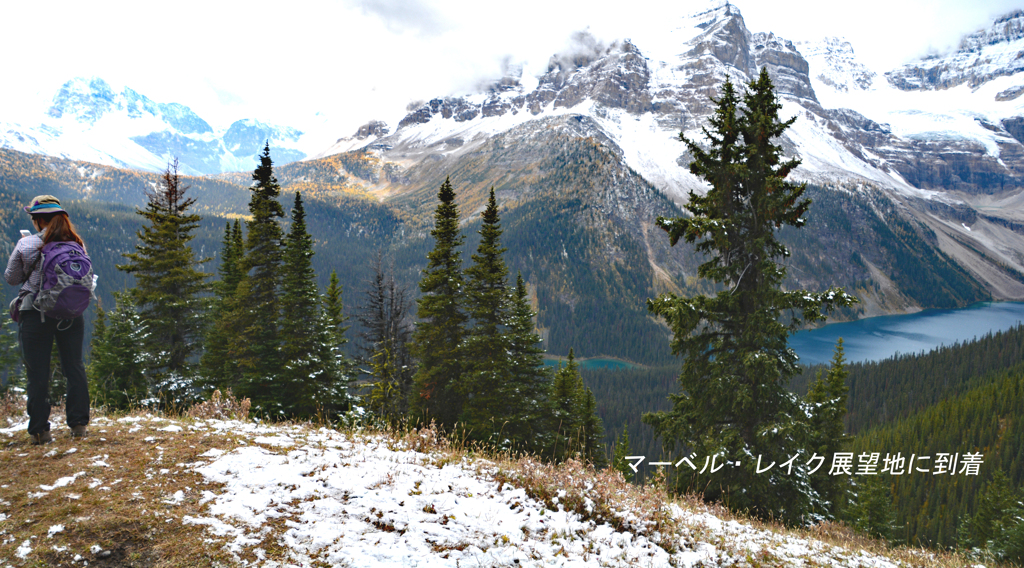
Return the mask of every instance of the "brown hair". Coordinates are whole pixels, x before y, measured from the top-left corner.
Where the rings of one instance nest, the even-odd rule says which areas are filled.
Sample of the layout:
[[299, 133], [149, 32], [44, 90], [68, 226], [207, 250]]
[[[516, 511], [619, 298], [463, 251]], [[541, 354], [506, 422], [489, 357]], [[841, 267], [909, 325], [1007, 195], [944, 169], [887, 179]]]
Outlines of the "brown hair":
[[54, 213], [35, 215], [31, 216], [35, 219], [46, 225], [46, 230], [43, 241], [43, 245], [56, 241], [73, 241], [84, 247], [84, 242], [77, 233], [66, 212], [54, 212]]

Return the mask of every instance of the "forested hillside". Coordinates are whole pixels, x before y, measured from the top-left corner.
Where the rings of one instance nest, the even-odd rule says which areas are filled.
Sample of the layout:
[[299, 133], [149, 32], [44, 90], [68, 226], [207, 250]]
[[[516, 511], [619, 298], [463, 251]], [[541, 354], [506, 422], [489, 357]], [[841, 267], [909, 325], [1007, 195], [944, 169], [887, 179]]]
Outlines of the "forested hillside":
[[[901, 354], [879, 362], [849, 363], [849, 412], [846, 419], [847, 433], [858, 434], [871, 427], [902, 419], [950, 397], [960, 395], [972, 388], [988, 384], [992, 374], [1024, 363], [1024, 326], [1018, 326], [1008, 330], [989, 334], [974, 341], [940, 347], [928, 353]], [[805, 393], [808, 383], [822, 366], [815, 366], [808, 369], [790, 385], [791, 390], [799, 394]]]
[[[647, 365], [669, 364], [666, 327], [647, 312], [646, 300], [662, 292], [707, 293], [715, 288], [692, 275], [701, 260], [689, 247], [669, 247], [665, 234], [654, 226], [655, 217], [678, 215], [677, 207], [634, 173], [623, 169], [617, 154], [586, 136], [585, 122], [557, 121], [525, 154], [515, 131], [494, 140], [489, 153], [456, 164], [451, 172], [458, 204], [465, 213], [466, 250], [474, 248], [484, 190], [493, 184], [502, 211], [509, 268], [524, 274], [548, 353], [564, 356], [572, 346], [580, 357], [612, 356]], [[924, 307], [961, 307], [989, 296], [964, 270], [928, 245], [930, 230], [900, 216], [882, 193], [810, 186], [806, 194], [813, 200], [804, 230], [781, 230], [781, 238], [792, 252], [787, 286], [820, 290], [837, 284], [866, 300], [834, 316], [847, 319], [914, 304]], [[446, 172], [424, 161], [408, 171], [367, 149], [279, 167], [285, 209], [290, 208], [290, 191], [301, 190], [306, 200], [308, 229], [314, 240], [314, 263], [322, 290], [327, 286], [326, 275], [336, 269], [348, 305], [354, 306], [368, 283], [370, 261], [378, 251], [390, 251], [398, 280], [413, 289], [432, 243], [425, 230], [433, 193]], [[114, 268], [139, 226], [133, 209], [145, 204], [145, 192], [157, 186], [158, 175], [3, 150], [0, 154], [0, 193], [7, 202], [0, 214], [0, 230], [13, 241], [24, 220], [17, 205], [42, 192], [81, 202], [83, 214], [75, 217], [96, 259], [105, 305], [112, 304], [111, 292], [131, 283]], [[195, 211], [204, 217], [194, 245], [200, 255], [214, 258], [203, 270], [215, 274], [225, 220], [246, 214], [250, 173], [201, 178], [182, 176], [196, 200]], [[891, 273], [892, 279], [879, 280], [880, 273]], [[493, 180], [495, 168], [506, 172]], [[615, 334], [592, 332], [614, 328]]]
[[[856, 455], [880, 453], [878, 472], [882, 471], [883, 457], [899, 453], [906, 461], [901, 464], [902, 475], [881, 474], [886, 485], [891, 487], [897, 518], [896, 539], [915, 544], [951, 546], [957, 543], [958, 530], [965, 520], [977, 513], [979, 493], [999, 470], [1005, 474], [1012, 488], [1020, 488], [1024, 483], [1024, 365], [1019, 364], [1011, 368], [975, 376], [972, 382], [981, 385], [955, 396], [951, 396], [901, 420], [863, 432], [855, 437], [848, 450]], [[976, 477], [963, 473], [964, 456], [969, 453], [983, 454], [983, 462]], [[943, 453], [957, 462], [956, 473], [941, 470], [939, 459]], [[915, 462], [910, 462], [912, 456], [917, 456]]]

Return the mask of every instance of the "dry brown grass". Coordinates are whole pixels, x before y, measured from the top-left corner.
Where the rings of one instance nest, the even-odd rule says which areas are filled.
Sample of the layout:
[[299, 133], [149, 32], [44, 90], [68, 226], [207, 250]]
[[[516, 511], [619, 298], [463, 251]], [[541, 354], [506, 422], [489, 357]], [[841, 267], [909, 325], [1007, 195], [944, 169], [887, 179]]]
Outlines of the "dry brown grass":
[[[862, 552], [887, 558], [901, 566], [928, 568], [973, 568], [980, 563], [959, 552], [924, 549], [904, 546], [893, 547], [884, 541], [870, 538], [841, 523], [822, 523], [808, 529], [794, 528], [737, 514], [719, 505], [705, 503], [693, 495], [669, 496], [662, 483], [639, 487], [626, 482], [617, 471], [595, 471], [592, 467], [573, 461], [557, 465], [541, 463], [531, 457], [503, 460], [495, 477], [497, 481], [519, 487], [552, 510], [562, 508], [576, 512], [583, 518], [611, 525], [616, 529], [644, 535], [670, 553], [675, 552], [679, 545], [689, 549], [702, 542], [716, 546], [723, 565], [732, 565], [736, 558], [742, 559], [739, 565], [783, 568], [791, 565], [791, 560], [779, 557], [765, 549], [739, 542], [698, 522], [691, 523], [671, 516], [670, 503], [694, 514], [707, 513], [725, 522], [732, 521], [755, 528], [770, 536], [758, 541], [779, 543], [788, 538], [821, 542], [823, 554], [816, 553], [804, 559], [807, 566], [832, 566], [846, 558], [855, 557]], [[1011, 564], [985, 563], [987, 568], [1011, 568]]]
[[678, 543], [678, 522], [671, 515], [667, 493], [652, 487], [642, 488], [628, 483], [619, 472], [612, 470], [595, 471], [593, 467], [574, 460], [559, 464], [542, 463], [532, 457], [523, 457], [505, 461], [495, 475], [496, 481], [520, 487], [551, 510], [563, 510], [575, 512], [583, 519], [600, 524], [606, 523], [616, 530], [645, 535], [670, 553], [674, 552]]
[[[204, 490], [218, 490], [185, 466], [213, 447], [228, 451], [238, 445], [230, 437], [202, 431], [161, 432], [159, 428], [168, 426], [170, 422], [137, 422], [101, 417], [93, 421], [88, 439], [71, 439], [67, 429], [58, 427], [63, 414], [53, 412], [54, 442], [43, 446], [30, 446], [28, 435], [20, 431], [0, 444], [0, 511], [5, 517], [0, 523], [0, 556], [13, 566], [82, 566], [85, 560], [91, 566], [148, 566], [161, 567], [234, 566], [238, 561], [202, 526], [184, 524], [184, 515], [199, 516], [205, 506], [198, 504]], [[31, 551], [22, 558], [17, 551], [28, 540]], [[172, 496], [181, 489], [184, 499], [174, 504]], [[59, 487], [60, 480], [74, 476], [74, 481]], [[51, 528], [62, 524], [64, 530], [51, 534]], [[140, 414], [119, 417], [128, 420], [139, 419]]]
[[0, 396], [0, 427], [7, 427], [12, 420], [19, 419], [25, 414], [25, 399], [23, 395], [11, 389]]
[[[206, 525], [186, 524], [184, 518], [210, 516], [205, 504], [200, 504], [204, 491], [220, 491], [188, 466], [211, 448], [229, 451], [246, 442], [241, 435], [201, 428], [206, 417], [245, 416], [243, 402], [225, 395], [173, 423], [141, 413], [96, 418], [91, 426], [89, 439], [72, 440], [60, 423], [62, 409], [54, 410], [55, 443], [32, 447], [24, 431], [0, 442], [0, 557], [12, 566], [91, 566], [233, 566], [265, 560], [286, 561], [290, 553], [281, 540], [289, 519], [283, 517], [262, 527], [261, 542], [235, 554], [226, 549], [227, 539], [214, 536]], [[520, 488], [552, 510], [571, 510], [585, 519], [644, 536], [670, 552], [704, 543], [716, 546], [723, 564], [788, 567], [788, 561], [771, 552], [775, 546], [751, 546], [695, 520], [675, 517], [671, 510], [673, 504], [696, 515], [707, 513], [765, 531], [758, 543], [778, 543], [791, 538], [818, 540], [825, 552], [808, 555], [805, 566], [828, 566], [864, 551], [900, 562], [904, 566], [968, 568], [974, 564], [962, 555], [908, 548], [891, 548], [881, 541], [868, 539], [839, 524], [825, 523], [810, 529], [793, 529], [744, 517], [690, 496], [671, 498], [661, 486], [638, 487], [628, 483], [617, 472], [599, 471], [577, 461], [552, 466], [530, 457], [488, 454], [479, 448], [445, 436], [433, 427], [387, 432], [361, 430], [361, 436], [384, 435], [394, 449], [409, 449], [434, 455], [437, 466], [469, 460], [476, 463], [478, 473]], [[0, 426], [22, 415], [24, 400], [0, 398]], [[23, 558], [18, 556], [19, 547], [28, 540], [31, 551]], [[160, 430], [173, 424], [183, 429], [174, 433]], [[175, 502], [174, 493], [180, 490], [184, 499]], [[62, 531], [51, 534], [51, 527], [63, 525]], [[58, 480], [77, 476], [61, 487]]]
[[251, 407], [250, 399], [245, 398], [240, 401], [234, 397], [229, 387], [224, 396], [219, 389], [213, 392], [210, 399], [188, 409], [186, 415], [195, 419], [210, 419], [247, 421]]

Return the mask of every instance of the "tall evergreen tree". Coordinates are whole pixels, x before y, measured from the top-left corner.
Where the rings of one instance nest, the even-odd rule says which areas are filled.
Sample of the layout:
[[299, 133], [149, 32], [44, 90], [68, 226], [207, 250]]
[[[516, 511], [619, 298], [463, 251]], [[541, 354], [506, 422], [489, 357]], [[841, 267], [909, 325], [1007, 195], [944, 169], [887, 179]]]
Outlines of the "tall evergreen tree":
[[527, 294], [526, 285], [520, 272], [517, 276], [516, 287], [511, 296], [507, 327], [507, 345], [509, 364], [509, 382], [506, 387], [509, 402], [505, 411], [506, 427], [503, 432], [512, 440], [515, 447], [532, 452], [539, 452], [550, 444], [550, 433], [543, 428], [546, 412], [548, 391], [551, 383], [551, 377], [544, 364], [540, 336], [535, 332], [534, 315]]
[[1024, 491], [1014, 490], [1008, 478], [1002, 470], [996, 470], [979, 497], [975, 514], [962, 522], [959, 531], [959, 546], [983, 550], [1002, 560], [1019, 563], [1024, 560]]
[[151, 397], [151, 385], [146, 373], [152, 366], [152, 354], [145, 346], [149, 344], [149, 332], [148, 323], [139, 313], [134, 302], [134, 294], [126, 291], [115, 293], [116, 302], [115, 309], [106, 316], [106, 323], [94, 332], [89, 373], [91, 398], [101, 404], [113, 409], [124, 410]]
[[344, 306], [342, 296], [343, 290], [338, 278], [336, 271], [332, 270], [329, 280], [329, 285], [323, 297], [323, 312], [329, 323], [332, 344], [339, 349], [348, 342], [346, 334], [350, 326], [344, 325], [349, 318], [344, 315]]
[[[776, 262], [789, 254], [774, 233], [782, 225], [802, 226], [810, 201], [802, 198], [805, 186], [784, 181], [800, 161], [782, 159], [782, 148], [773, 142], [793, 123], [777, 118], [780, 106], [766, 70], [750, 84], [740, 112], [739, 97], [727, 79], [704, 134], [710, 144], [707, 148], [680, 135], [694, 159], [689, 171], [712, 185], [704, 196], [691, 192], [686, 208], [692, 216], [657, 220], [674, 246], [682, 237], [709, 258], [698, 269], [698, 275], [723, 286], [715, 296], [679, 297], [670, 293], [649, 301], [650, 311], [665, 318], [673, 332], [672, 351], [684, 358], [679, 393], [670, 396], [672, 410], [643, 415], [671, 453], [679, 445], [702, 456], [718, 455], [739, 465], [723, 468], [713, 476], [678, 475], [675, 490], [701, 492], [706, 499], [721, 501], [734, 508], [792, 523], [799, 522], [818, 499], [808, 482], [807, 468], [802, 462], [789, 473], [778, 467], [757, 474], [757, 464], [781, 463], [805, 450], [806, 425], [801, 423], [799, 401], [784, 388], [797, 369], [796, 354], [786, 346], [788, 335], [805, 322], [822, 321], [827, 310], [851, 304], [856, 300], [838, 288], [822, 293], [780, 289], [787, 270]], [[783, 314], [791, 315], [787, 325], [779, 320]]]
[[235, 291], [235, 307], [231, 315], [236, 333], [232, 336], [229, 346], [229, 357], [240, 367], [242, 379], [236, 391], [239, 396], [250, 398], [256, 409], [273, 410], [282, 396], [281, 387], [274, 381], [281, 369], [279, 324], [280, 312], [280, 292], [283, 232], [278, 220], [285, 215], [278, 198], [281, 189], [273, 173], [273, 167], [268, 142], [259, 158], [260, 164], [253, 172], [249, 209], [251, 218], [247, 223], [247, 237], [245, 253], [241, 265], [245, 273]]
[[87, 376], [91, 377], [95, 375], [93, 364], [102, 355], [102, 351], [107, 347], [104, 340], [106, 332], [106, 312], [102, 307], [98, 301], [96, 307], [96, 315], [93, 324], [93, 328], [90, 343], [90, 360], [87, 369]]
[[412, 334], [411, 305], [408, 289], [398, 284], [395, 279], [393, 265], [385, 267], [383, 252], [378, 252], [374, 264], [374, 272], [364, 296], [365, 301], [357, 313], [357, 318], [362, 327], [360, 352], [369, 370], [370, 378], [365, 386], [371, 388], [367, 404], [371, 410], [382, 414], [387, 421], [395, 422], [407, 414], [414, 370], [409, 349]]
[[466, 269], [466, 309], [472, 322], [463, 347], [465, 369], [457, 385], [459, 392], [465, 397], [461, 421], [473, 437], [481, 440], [488, 439], [501, 443], [506, 437], [504, 430], [508, 427], [506, 414], [507, 408], [520, 405], [525, 401], [508, 399], [514, 393], [506, 325], [508, 321], [509, 302], [507, 286], [508, 271], [502, 256], [508, 250], [500, 246], [501, 226], [493, 187], [489, 195], [488, 203], [482, 215], [481, 239], [476, 253], [472, 255], [473, 265]]
[[857, 530], [874, 538], [878, 538], [888, 541], [892, 541], [898, 529], [896, 522], [896, 512], [893, 502], [892, 494], [888, 476], [863, 476], [865, 477], [856, 489], [856, 498], [850, 510], [851, 523]]
[[628, 425], [624, 424], [622, 433], [617, 439], [614, 448], [611, 468], [621, 473], [626, 481], [633, 482], [636, 473], [631, 469], [630, 464], [625, 458], [630, 455]]
[[451, 429], [462, 412], [463, 398], [455, 387], [464, 370], [461, 350], [467, 317], [462, 307], [464, 290], [459, 246], [465, 241], [459, 230], [459, 216], [450, 179], [446, 179], [438, 191], [439, 203], [435, 212], [435, 225], [430, 234], [435, 239], [434, 247], [428, 254], [428, 265], [424, 271], [419, 285], [422, 296], [417, 302], [417, 315], [419, 322], [414, 332], [413, 353], [419, 361], [419, 367], [414, 379], [410, 402], [411, 413], [419, 419], [437, 421], [444, 429]]
[[204, 387], [208, 389], [236, 387], [240, 380], [240, 371], [236, 361], [228, 354], [232, 336], [236, 333], [233, 316], [236, 309], [235, 297], [238, 286], [245, 274], [241, 264], [244, 257], [244, 241], [240, 221], [236, 219], [233, 224], [229, 220], [226, 224], [219, 270], [220, 280], [212, 284], [215, 295], [212, 307], [213, 317], [204, 344], [205, 349], [201, 361]]
[[566, 367], [559, 367], [551, 384], [550, 402], [551, 428], [553, 435], [553, 445], [545, 453], [558, 462], [576, 455], [599, 468], [604, 466], [607, 460], [601, 441], [603, 434], [603, 427], [596, 411], [596, 399], [591, 390], [584, 385], [574, 354], [574, 350], [570, 348]]
[[601, 469], [607, 466], [607, 459], [602, 441], [604, 433], [602, 421], [598, 416], [596, 398], [589, 387], [585, 387], [580, 375], [578, 385], [581, 402], [581, 453], [587, 462], [593, 464], [595, 468]]
[[[845, 440], [844, 429], [844, 419], [847, 409], [847, 388], [846, 379], [849, 374], [845, 364], [845, 358], [842, 338], [839, 338], [831, 364], [826, 376], [822, 377], [820, 371], [804, 400], [808, 403], [807, 413], [810, 417], [810, 437], [808, 451], [827, 459], [841, 451]], [[849, 488], [849, 476], [830, 475], [823, 468], [811, 477], [811, 486], [819, 495], [821, 500], [816, 507], [817, 513], [828, 519], [836, 519], [840, 509], [847, 503]]]
[[333, 391], [333, 383], [339, 380], [331, 361], [321, 359], [326, 345], [332, 338], [327, 336], [327, 329], [318, 324], [321, 302], [312, 265], [313, 241], [306, 228], [304, 209], [300, 193], [296, 192], [294, 205], [291, 212], [292, 221], [284, 245], [284, 259], [282, 268], [281, 315], [280, 325], [281, 343], [280, 355], [283, 365], [275, 383], [279, 397], [273, 404], [289, 416], [313, 416], [319, 407], [335, 406], [335, 401], [318, 400], [318, 396]]
[[181, 394], [191, 386], [193, 359], [201, 347], [207, 304], [203, 297], [208, 290], [207, 275], [198, 269], [200, 264], [209, 260], [197, 258], [189, 243], [195, 237], [191, 234], [199, 225], [201, 217], [188, 211], [196, 203], [194, 198], [186, 197], [188, 186], [179, 178], [177, 158], [166, 168], [160, 188], [147, 193], [148, 202], [145, 209], [136, 211], [149, 222], [137, 232], [136, 252], [123, 254], [129, 261], [117, 268], [135, 276], [135, 287], [130, 290], [140, 315], [150, 329], [145, 347], [150, 354], [150, 374], [157, 383], [156, 388], [167, 394]]
[[344, 324], [349, 319], [344, 314], [342, 291], [336, 272], [332, 271], [326, 293], [322, 296], [318, 322], [321, 340], [318, 355], [328, 373], [330, 380], [318, 382], [319, 391], [314, 396], [323, 412], [330, 416], [334, 416], [348, 409], [353, 401], [349, 390], [357, 374], [357, 364], [344, 353], [344, 345], [349, 342], [346, 333], [350, 326]]
[[544, 453], [555, 461], [564, 461], [580, 448], [580, 435], [582, 424], [582, 401], [579, 395], [579, 386], [581, 381], [578, 365], [575, 361], [574, 350], [570, 347], [565, 368], [560, 364], [553, 377], [549, 399], [551, 411], [549, 427], [553, 435], [551, 448]]

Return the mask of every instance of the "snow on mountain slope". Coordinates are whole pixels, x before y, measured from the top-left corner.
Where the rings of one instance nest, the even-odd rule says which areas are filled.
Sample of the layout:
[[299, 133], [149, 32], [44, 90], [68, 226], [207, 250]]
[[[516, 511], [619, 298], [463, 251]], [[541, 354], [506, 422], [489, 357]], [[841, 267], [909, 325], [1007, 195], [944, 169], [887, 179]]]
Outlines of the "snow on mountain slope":
[[696, 140], [713, 108], [711, 99], [727, 76], [740, 86], [753, 78], [762, 66], [767, 67], [784, 104], [784, 117], [801, 116], [782, 144], [804, 161], [794, 176], [807, 181], [869, 183], [912, 197], [938, 197], [944, 189], [984, 195], [1024, 186], [1024, 117], [1024, 97], [1014, 98], [1006, 93], [1024, 92], [1024, 78], [1006, 55], [1021, 47], [1020, 14], [1012, 15], [965, 39], [962, 48], [939, 67], [953, 69], [968, 79], [951, 88], [902, 90], [856, 60], [852, 45], [836, 37], [813, 43], [795, 44], [770, 33], [751, 33], [736, 6], [717, 0], [642, 37], [604, 44], [582, 32], [574, 41], [575, 49], [552, 57], [546, 73], [535, 80], [511, 74], [481, 93], [433, 99], [403, 118], [394, 131], [382, 124], [357, 136], [343, 139], [320, 155], [371, 146], [408, 164], [443, 147], [443, 156], [473, 151], [489, 137], [541, 118], [570, 114], [588, 117], [599, 126], [597, 135], [621, 155], [625, 163], [678, 202], [691, 190], [703, 191], [703, 185], [687, 172], [683, 145], [677, 139], [679, 131]]
[[205, 174], [251, 170], [265, 142], [270, 141], [275, 162], [282, 164], [304, 158], [302, 133], [292, 128], [269, 125], [250, 119], [239, 120], [223, 131], [217, 131], [186, 106], [176, 103], [157, 103], [130, 88], [116, 92], [101, 78], [75, 78], [64, 84], [53, 97], [52, 103], [38, 118], [38, 123], [0, 122], [0, 147], [104, 164], [160, 172], [175, 156], [179, 159], [182, 172], [188, 174]]
[[886, 73], [889, 83], [900, 90], [944, 89], [963, 84], [977, 87], [998, 77], [1014, 75], [1024, 70], [1024, 61], [1019, 54], [1024, 47], [1024, 10], [1019, 10], [996, 19], [989, 28], [978, 31], [963, 38], [957, 50], [950, 54], [932, 56]]

